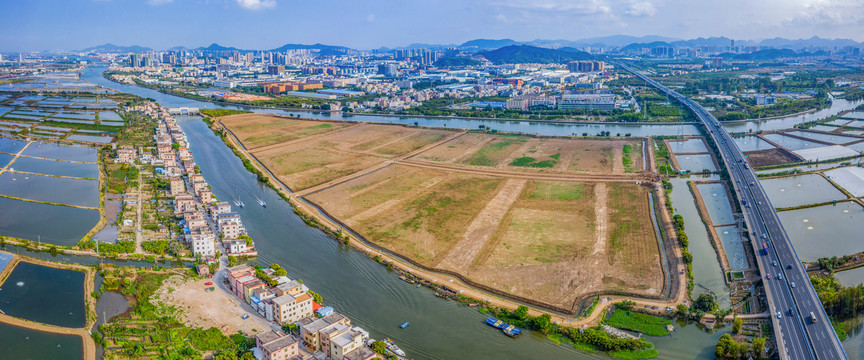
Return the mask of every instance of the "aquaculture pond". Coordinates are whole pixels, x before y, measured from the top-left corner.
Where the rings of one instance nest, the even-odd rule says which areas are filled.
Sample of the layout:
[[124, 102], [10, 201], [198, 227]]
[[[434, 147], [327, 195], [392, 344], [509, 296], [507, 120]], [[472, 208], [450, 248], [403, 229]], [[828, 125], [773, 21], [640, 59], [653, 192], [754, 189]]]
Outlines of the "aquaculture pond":
[[747, 151], [768, 150], [776, 148], [768, 142], [754, 135], [748, 135], [750, 136], [737, 137], [733, 138], [734, 141], [740, 149], [740, 150], [745, 152]]
[[681, 171], [700, 172], [706, 170], [713, 172], [717, 170], [710, 154], [693, 154], [691, 155], [676, 155], [675, 158], [679, 165]]
[[723, 183], [704, 183], [695, 185], [701, 195], [711, 220], [714, 225], [723, 225], [735, 223], [735, 219], [729, 196], [727, 192], [726, 187]]
[[0, 309], [6, 314], [12, 316], [42, 323], [66, 327], [84, 327], [86, 319], [86, 314], [84, 298], [84, 286], [85, 274], [80, 271], [60, 269], [20, 261], [0, 287]]
[[836, 183], [855, 197], [860, 197], [864, 196], [864, 168], [851, 166], [827, 171], [824, 173], [831, 178]]
[[9, 164], [14, 158], [14, 155], [0, 153], [0, 168], [2, 168]]
[[715, 230], [722, 244], [730, 269], [735, 270], [744, 270], [749, 267], [746, 255], [745, 248], [747, 239], [742, 236], [742, 233], [737, 225], [730, 225], [726, 226], [716, 227]]
[[802, 261], [815, 261], [819, 258], [824, 257], [848, 255], [862, 251], [861, 232], [861, 225], [864, 221], [864, 207], [853, 202], [843, 202], [835, 205], [827, 205], [810, 208], [779, 212], [779, 217], [797, 252]]
[[793, 135], [815, 140], [826, 142], [834, 144], [843, 144], [859, 140], [862, 140], [862, 138], [851, 136], [845, 136], [837, 134], [821, 133], [805, 131], [792, 131], [787, 133]]
[[81, 146], [61, 145], [48, 143], [33, 142], [21, 155], [36, 157], [60, 160], [82, 162], [97, 162], [97, 151], [93, 148]]
[[[89, 207], [99, 207], [99, 180], [64, 178], [22, 173], [7, 172], [0, 175], [0, 194], [18, 198], [50, 203], [73, 205]], [[44, 221], [52, 221], [55, 219], [45, 218]]]
[[705, 153], [709, 152], [705, 143], [701, 138], [692, 138], [687, 140], [679, 141], [669, 141], [669, 145], [670, 149], [673, 153]]
[[670, 195], [674, 209], [674, 213], [682, 215], [685, 223], [685, 228], [689, 241], [689, 250], [693, 256], [693, 271], [695, 287], [693, 291], [694, 296], [707, 292], [715, 295], [722, 307], [730, 307], [729, 291], [724, 280], [722, 269], [717, 259], [716, 251], [712, 245], [706, 228], [700, 216], [692, 193], [689, 189], [687, 181], [692, 180], [718, 180], [716, 176], [703, 178], [674, 178], [669, 181], [673, 184], [673, 189]]
[[98, 179], [100, 173], [98, 164], [94, 163], [76, 163], [70, 162], [49, 160], [30, 157], [20, 157], [11, 165], [16, 171], [59, 176], [76, 177], [83, 178]]
[[780, 134], [768, 134], [763, 137], [787, 149], [792, 151], [796, 150], [809, 149], [826, 146], [823, 144], [809, 141], [791, 137]]
[[[837, 272], [834, 275], [837, 280], [845, 287], [851, 287], [859, 285], [864, 283], [864, 267], [859, 267], [854, 269]], [[864, 249], [861, 250], [864, 251]]]
[[14, 154], [21, 150], [28, 142], [24, 141], [2, 137], [0, 137], [0, 152], [5, 153]]
[[72, 246], [78, 243], [98, 222], [100, 218], [99, 211], [94, 209], [85, 209], [38, 203], [0, 197], [0, 234], [17, 238], [65, 246]]
[[820, 175], [816, 174], [801, 175], [760, 180], [761, 185], [765, 190], [773, 206], [777, 208], [783, 208], [828, 202], [835, 200], [846, 199], [845, 195], [835, 187], [827, 180]]
[[10, 324], [0, 323], [0, 350], [4, 359], [39, 360], [54, 360], [58, 359], [69, 360], [83, 360], [83, 340], [80, 336], [49, 333], [16, 326]]

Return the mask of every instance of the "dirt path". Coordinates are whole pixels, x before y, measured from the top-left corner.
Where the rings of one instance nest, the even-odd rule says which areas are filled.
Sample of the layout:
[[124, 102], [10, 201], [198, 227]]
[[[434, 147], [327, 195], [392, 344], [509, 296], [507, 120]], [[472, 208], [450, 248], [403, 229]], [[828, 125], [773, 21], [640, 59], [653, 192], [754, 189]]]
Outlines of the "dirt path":
[[361, 221], [376, 216], [382, 212], [386, 211], [403, 202], [410, 199], [415, 199], [423, 196], [435, 185], [444, 179], [443, 177], [437, 177], [431, 179], [420, 185], [418, 187], [415, 191], [420, 190], [413, 196], [401, 196], [397, 198], [388, 200], [382, 203], [367, 209], [350, 218], [348, 221]]
[[555, 166], [554, 169], [566, 170], [575, 156], [575, 151], [566, 151], [562, 156]]
[[557, 174], [521, 171], [505, 170], [499, 170], [494, 168], [484, 169], [473, 167], [464, 167], [417, 160], [398, 160], [398, 164], [417, 167], [447, 171], [516, 179], [536, 180], [547, 181], [596, 182], [622, 182], [647, 181], [645, 174], [628, 174], [624, 173], [611, 175], [609, 174], [591, 174], [587, 173], [573, 174]]
[[468, 227], [463, 237], [449, 252], [436, 267], [458, 271], [462, 272], [470, 266], [485, 244], [489, 240], [512, 205], [518, 198], [526, 184], [526, 180], [511, 179], [507, 181], [493, 199], [487, 203], [483, 210], [476, 216]]
[[443, 139], [410, 152], [387, 160], [371, 167], [318, 185], [296, 192], [297, 196], [305, 196], [328, 188], [354, 179], [384, 168], [398, 161], [406, 159], [421, 153], [430, 149], [459, 137], [466, 133], [464, 132], [459, 132]]
[[490, 137], [476, 143], [470, 147], [465, 150], [462, 156], [456, 157], [445, 162], [454, 163], [461, 162], [462, 160], [478, 151], [484, 146], [488, 143], [495, 139], [494, 137]]
[[621, 174], [625, 172], [625, 169], [623, 163], [623, 149], [620, 147], [616, 147], [612, 149], [613, 156], [612, 157], [612, 170], [613, 174]]
[[520, 147], [510, 153], [504, 160], [499, 162], [496, 167], [499, 168], [503, 168], [508, 166], [519, 156], [527, 153], [532, 146], [539, 145], [539, 143], [535, 143], [531, 140], [527, 140], [529, 141], [524, 142]]
[[595, 215], [596, 229], [595, 233], [596, 239], [592, 255], [604, 253], [606, 248], [607, 236], [608, 215], [607, 210], [607, 203], [608, 191], [605, 183], [599, 183], [594, 186], [595, 194], [594, 193], [595, 202]]

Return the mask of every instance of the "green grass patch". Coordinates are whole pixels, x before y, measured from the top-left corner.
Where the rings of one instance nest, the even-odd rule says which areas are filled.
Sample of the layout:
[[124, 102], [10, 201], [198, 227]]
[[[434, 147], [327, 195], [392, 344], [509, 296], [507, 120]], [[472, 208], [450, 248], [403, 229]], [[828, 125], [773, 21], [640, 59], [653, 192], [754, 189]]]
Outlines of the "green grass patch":
[[230, 115], [239, 114], [251, 113], [251, 111], [240, 110], [220, 109], [199, 109], [199, 112], [213, 118]]
[[553, 167], [557, 164], [557, 160], [548, 160], [538, 161], [531, 157], [521, 157], [514, 160], [509, 164], [512, 166], [524, 167], [545, 168], [549, 168]]
[[536, 182], [536, 187], [532, 197], [537, 198], [550, 198], [567, 200], [572, 199], [581, 199], [583, 196], [583, 184], [574, 183], [544, 182]]
[[653, 336], [661, 336], [670, 335], [666, 326], [672, 324], [671, 320], [656, 316], [632, 311], [620, 308], [618, 308], [605, 320], [608, 325], [618, 328], [634, 331]]

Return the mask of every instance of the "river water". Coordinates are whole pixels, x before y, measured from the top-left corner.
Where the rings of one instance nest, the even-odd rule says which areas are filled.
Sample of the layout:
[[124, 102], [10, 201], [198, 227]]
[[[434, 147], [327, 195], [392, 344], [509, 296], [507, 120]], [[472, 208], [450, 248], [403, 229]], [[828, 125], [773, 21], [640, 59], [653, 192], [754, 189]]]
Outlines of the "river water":
[[[547, 341], [539, 334], [530, 331], [514, 341], [482, 323], [485, 316], [473, 309], [434, 297], [431, 291], [404, 283], [384, 268], [359, 252], [343, 247], [316, 229], [308, 227], [275, 192], [257, 182], [255, 176], [246, 171], [241, 162], [197, 117], [181, 118], [179, 122], [186, 133], [196, 162], [219, 199], [238, 198], [251, 206], [238, 209], [250, 234], [255, 239], [259, 254], [258, 262], [265, 264], [276, 262], [283, 266], [292, 278], [298, 278], [324, 297], [325, 302], [351, 318], [356, 325], [363, 327], [375, 338], [391, 337], [414, 359], [449, 359], [458, 358], [487, 359], [508, 358], [579, 359], [606, 358], [603, 354], [585, 353]], [[634, 136], [696, 134], [698, 129], [689, 125], [640, 125], [560, 124], [536, 122], [377, 117], [345, 117], [341, 115], [292, 111], [302, 117], [409, 123], [416, 121], [422, 125], [474, 128], [482, 124], [498, 129], [552, 135], [567, 135], [584, 132], [595, 133], [601, 130], [631, 132]], [[728, 307], [728, 295], [717, 260], [684, 179], [674, 180], [673, 205], [685, 218], [694, 259], [695, 294], [709, 289], [720, 297], [720, 302]], [[661, 352], [661, 359], [713, 359], [713, 348], [723, 331], [708, 334], [694, 325], [686, 325], [672, 337], [650, 338]], [[87, 68], [83, 74], [84, 79], [114, 89], [153, 99], [167, 107], [186, 106], [204, 108], [221, 107], [213, 104], [164, 94], [144, 88], [113, 83], [101, 77], [102, 68]], [[764, 126], [789, 127], [795, 124], [782, 120], [765, 121]], [[269, 203], [267, 209], [255, 205], [255, 196]], [[409, 320], [412, 326], [400, 330], [398, 325]], [[269, 110], [261, 112], [288, 113], [283, 111]]]

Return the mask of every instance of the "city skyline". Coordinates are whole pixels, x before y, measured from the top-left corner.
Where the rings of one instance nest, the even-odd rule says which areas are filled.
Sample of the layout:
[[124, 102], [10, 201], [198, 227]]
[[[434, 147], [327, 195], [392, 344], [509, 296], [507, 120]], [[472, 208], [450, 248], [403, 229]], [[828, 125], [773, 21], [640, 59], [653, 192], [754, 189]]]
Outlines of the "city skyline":
[[[449, 0], [403, 3], [381, 0], [362, 2], [319, 1], [311, 4], [278, 0], [233, 0], [211, 1], [153, 0], [130, 3], [108, 0], [84, 0], [58, 4], [37, 0], [35, 1], [3, 3], [0, 8], [5, 14], [19, 14], [0, 24], [0, 51], [78, 50], [105, 43], [165, 49], [176, 46], [201, 47], [214, 43], [248, 49], [272, 49], [287, 43], [319, 43], [365, 49], [404, 47], [414, 43], [437, 44], [458, 44], [475, 38], [510, 39], [521, 41], [540, 39], [572, 40], [615, 35], [645, 36], [652, 35], [683, 39], [723, 36], [743, 40], [757, 40], [774, 38], [805, 39], [814, 36], [864, 41], [864, 8], [846, 0], [812, 0], [747, 2], [742, 0], [718, 3], [704, 1], [662, 0], [653, 1], [621, 0], [560, 1], [488, 0], [464, 3]], [[711, 14], [710, 18], [694, 17], [698, 13]]]

